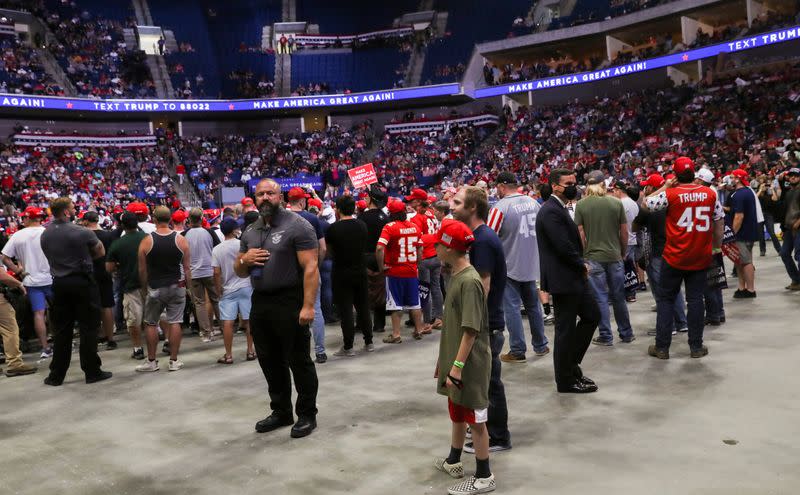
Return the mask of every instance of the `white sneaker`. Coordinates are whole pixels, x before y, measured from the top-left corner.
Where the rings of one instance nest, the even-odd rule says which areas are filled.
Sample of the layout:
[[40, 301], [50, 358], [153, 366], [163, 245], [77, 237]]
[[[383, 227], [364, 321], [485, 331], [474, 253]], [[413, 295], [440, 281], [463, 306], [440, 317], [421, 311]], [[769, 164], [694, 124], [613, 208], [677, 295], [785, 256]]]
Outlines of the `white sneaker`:
[[476, 478], [473, 476], [447, 489], [450, 495], [471, 495], [492, 492], [497, 488], [493, 474], [488, 478]]
[[333, 353], [334, 356], [341, 357], [351, 357], [356, 355], [354, 348], [346, 349], [343, 347], [337, 351]]
[[182, 361], [178, 360], [170, 360], [169, 362], [169, 366], [168, 370], [171, 371], [175, 371], [179, 370], [183, 368], [184, 364]]
[[364, 349], [365, 352], [374, 352], [375, 349], [374, 344], [365, 344]]
[[438, 457], [434, 459], [434, 466], [440, 471], [444, 472], [448, 474], [454, 478], [462, 478], [464, 475], [463, 463], [460, 461], [454, 464], [448, 464], [445, 458]]
[[135, 371], [140, 372], [154, 372], [159, 370], [158, 360], [149, 361], [151, 360], [145, 360], [145, 362], [135, 367]]
[[52, 358], [53, 354], [52, 346], [48, 346], [48, 347], [42, 349], [42, 351], [40, 355], [40, 359], [45, 359]]
[[555, 316], [554, 318], [554, 313], [550, 313], [550, 314], [544, 316], [543, 321], [544, 324], [547, 325], [553, 324], [554, 322]]
[[201, 338], [201, 342], [204, 343], [209, 343], [214, 342], [214, 338], [208, 335], [206, 335]]

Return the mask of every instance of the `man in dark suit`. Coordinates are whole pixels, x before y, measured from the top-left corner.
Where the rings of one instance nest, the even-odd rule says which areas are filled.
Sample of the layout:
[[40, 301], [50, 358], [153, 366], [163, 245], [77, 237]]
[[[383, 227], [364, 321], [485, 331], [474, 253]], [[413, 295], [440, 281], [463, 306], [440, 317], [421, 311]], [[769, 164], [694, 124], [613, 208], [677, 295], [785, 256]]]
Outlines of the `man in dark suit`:
[[588, 393], [597, 391], [597, 385], [582, 373], [580, 366], [600, 318], [599, 308], [587, 280], [587, 266], [583, 259], [583, 250], [577, 227], [565, 207], [566, 203], [577, 196], [576, 176], [574, 172], [566, 169], [556, 169], [550, 172], [549, 181], [553, 190], [551, 197], [544, 203], [537, 216], [536, 231], [540, 257], [541, 273], [541, 289], [552, 294], [555, 313], [555, 329], [554, 358], [555, 378], [559, 393]]

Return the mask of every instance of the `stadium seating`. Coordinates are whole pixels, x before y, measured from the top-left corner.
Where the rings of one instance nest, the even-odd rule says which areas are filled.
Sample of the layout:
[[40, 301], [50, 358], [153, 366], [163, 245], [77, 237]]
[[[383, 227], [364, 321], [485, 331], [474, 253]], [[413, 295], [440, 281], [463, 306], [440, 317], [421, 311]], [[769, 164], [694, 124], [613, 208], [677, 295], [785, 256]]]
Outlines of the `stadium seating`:
[[397, 48], [384, 47], [361, 50], [355, 50], [351, 53], [316, 54], [313, 50], [301, 51], [292, 56], [292, 81], [294, 86], [313, 84], [319, 82], [327, 82], [331, 92], [338, 93], [348, 90], [353, 92], [370, 90], [378, 88], [392, 88], [399, 77], [395, 72], [400, 66], [408, 63], [409, 54], [400, 52]]
[[376, 3], [372, 0], [353, 0], [345, 2], [332, 2], [328, 0], [297, 0], [297, 20], [320, 25], [320, 34], [354, 34], [388, 28], [392, 26], [392, 21], [404, 14], [417, 11], [419, 3], [417, 0], [396, 0], [389, 2]]

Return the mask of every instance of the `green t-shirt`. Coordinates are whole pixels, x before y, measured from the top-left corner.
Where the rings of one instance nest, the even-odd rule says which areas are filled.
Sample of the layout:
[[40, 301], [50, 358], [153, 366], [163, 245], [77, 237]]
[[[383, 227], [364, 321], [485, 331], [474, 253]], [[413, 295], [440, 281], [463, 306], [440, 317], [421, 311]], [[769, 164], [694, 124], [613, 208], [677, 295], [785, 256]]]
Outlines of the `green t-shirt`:
[[128, 233], [113, 242], [106, 256], [106, 262], [118, 263], [118, 271], [122, 284], [124, 292], [129, 292], [140, 288], [140, 283], [138, 271], [138, 251], [140, 243], [148, 235], [140, 231], [132, 233]]
[[619, 230], [621, 225], [627, 223], [625, 212], [621, 201], [611, 196], [588, 196], [578, 202], [575, 209], [575, 223], [583, 228], [586, 239], [586, 245], [584, 251], [584, 259], [599, 262], [613, 262], [621, 260], [621, 251]]
[[[441, 333], [439, 355], [439, 375], [437, 383], [438, 393], [449, 397], [452, 402], [471, 409], [483, 409], [488, 407], [488, 391], [491, 368], [491, 356], [487, 306], [481, 279], [474, 267], [470, 266], [450, 278], [444, 303], [443, 326]], [[451, 369], [461, 343], [464, 327], [472, 329], [477, 332], [476, 339], [462, 371], [463, 390], [447, 389], [444, 384], [448, 373]]]

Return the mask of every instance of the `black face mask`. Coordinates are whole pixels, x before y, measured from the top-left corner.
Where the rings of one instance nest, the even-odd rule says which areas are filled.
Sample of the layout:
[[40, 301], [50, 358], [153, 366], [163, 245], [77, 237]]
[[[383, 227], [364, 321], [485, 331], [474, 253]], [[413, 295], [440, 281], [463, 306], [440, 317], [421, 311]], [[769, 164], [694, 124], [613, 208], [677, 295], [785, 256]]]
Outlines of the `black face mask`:
[[576, 198], [578, 193], [577, 186], [575, 185], [570, 185], [565, 187], [564, 188], [564, 193], [563, 191], [564, 197], [568, 200], [572, 200]]

